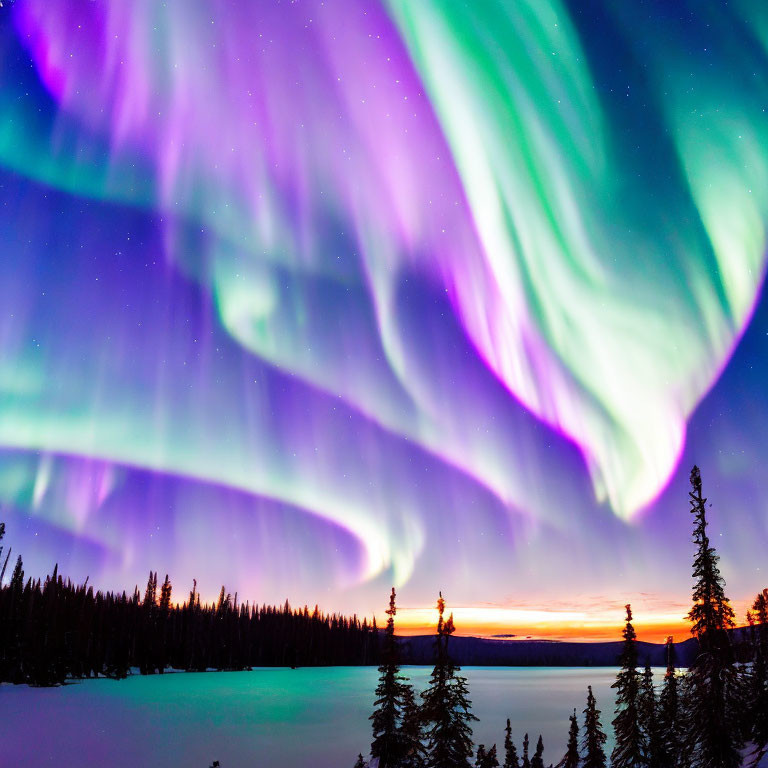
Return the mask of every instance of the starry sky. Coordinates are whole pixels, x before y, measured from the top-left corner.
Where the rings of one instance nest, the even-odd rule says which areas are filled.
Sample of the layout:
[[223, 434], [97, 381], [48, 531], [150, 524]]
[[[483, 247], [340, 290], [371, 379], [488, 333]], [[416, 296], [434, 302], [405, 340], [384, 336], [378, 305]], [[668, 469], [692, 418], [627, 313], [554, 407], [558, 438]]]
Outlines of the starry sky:
[[768, 300], [763, 293], [768, 209], [768, 5], [745, 0], [651, 0], [625, 4], [602, 0], [262, 0], [17, 1], [0, 9], [0, 514], [29, 574], [43, 575], [57, 562], [64, 573], [106, 588], [131, 588], [151, 569], [169, 573], [180, 597], [194, 579], [211, 599], [223, 582], [242, 598], [382, 616], [391, 583], [399, 587], [402, 625], [413, 632], [431, 623], [434, 596], [442, 588], [464, 632], [612, 638], [631, 599], [640, 635], [684, 634], [692, 552], [686, 476], [698, 462], [711, 504], [712, 533], [737, 610], [767, 582], [768, 496], [763, 488], [768, 444]]

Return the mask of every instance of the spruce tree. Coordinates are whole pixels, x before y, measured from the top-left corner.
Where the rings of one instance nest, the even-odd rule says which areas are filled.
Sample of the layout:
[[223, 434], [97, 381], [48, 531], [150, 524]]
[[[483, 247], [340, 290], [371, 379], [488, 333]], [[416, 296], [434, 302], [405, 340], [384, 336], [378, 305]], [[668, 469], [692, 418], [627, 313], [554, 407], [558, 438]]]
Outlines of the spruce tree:
[[481, 744], [478, 746], [475, 767], [476, 768], [499, 768], [499, 764], [497, 754], [496, 745], [494, 744], [490, 749], [486, 751], [485, 746]]
[[661, 760], [660, 764], [669, 768], [676, 768], [681, 762], [680, 735], [680, 706], [678, 686], [678, 679], [675, 667], [675, 662], [673, 638], [669, 636], [666, 644], [667, 660], [667, 667], [661, 692], [659, 696], [658, 717], [658, 725], [660, 737]]
[[689, 768], [740, 768], [742, 760], [740, 752], [743, 747], [744, 691], [743, 675], [734, 661], [728, 630], [734, 625], [734, 613], [724, 589], [724, 581], [718, 566], [719, 558], [711, 544], [707, 533], [706, 500], [702, 494], [701, 476], [698, 467], [694, 466], [690, 477], [692, 490], [689, 494], [694, 523], [693, 541], [697, 546], [693, 566], [694, 583], [692, 608], [688, 616], [692, 624], [692, 634], [698, 638], [699, 653], [685, 678], [684, 690], [685, 710], [683, 757]]
[[495, 744], [486, 751], [483, 745], [478, 746], [478, 750], [476, 764], [476, 768], [499, 768], [496, 745]]
[[379, 683], [376, 689], [375, 709], [370, 718], [372, 722], [373, 738], [371, 746], [371, 758], [378, 758], [380, 768], [397, 768], [403, 765], [412, 748], [409, 742], [409, 734], [404, 733], [402, 726], [407, 702], [412, 701], [412, 693], [405, 677], [401, 675], [398, 660], [398, 648], [394, 633], [394, 618], [396, 614], [396, 594], [394, 586], [391, 591], [389, 607], [386, 612], [388, 616], [382, 651], [382, 662], [379, 668]]
[[[2, 584], [3, 579], [5, 572], [5, 570], [10, 553], [10, 551], [6, 557], [3, 567], [0, 570], [0, 587]], [[5, 523], [0, 522], [0, 542], [4, 538], [5, 532]], [[0, 563], [2, 560], [3, 546], [0, 544]]]
[[651, 666], [647, 663], [641, 679], [639, 699], [639, 712], [641, 728], [645, 747], [645, 757], [647, 768], [666, 768], [666, 763], [659, 722], [658, 705]]
[[[0, 587], [4, 580], [5, 574], [10, 557], [12, 552], [12, 548], [9, 548], [5, 558], [2, 562], [2, 566], [0, 569]], [[2, 554], [2, 548], [0, 548], [0, 554]]]
[[750, 612], [748, 612], [748, 616], [752, 615], [752, 620], [749, 624], [754, 624], [756, 637], [756, 641], [764, 650], [768, 650], [768, 588], [767, 588], [758, 593], [754, 601]]
[[363, 757], [361, 753], [360, 753], [355, 763], [354, 768], [366, 768], [366, 764]]
[[615, 737], [615, 745], [611, 755], [611, 768], [638, 768], [645, 765], [645, 754], [643, 733], [640, 724], [639, 698], [640, 692], [640, 676], [637, 670], [637, 657], [636, 636], [632, 621], [631, 605], [626, 604], [626, 623], [623, 632], [624, 642], [616, 682], [611, 686], [617, 690], [615, 716], [613, 722]]
[[578, 745], [578, 741], [579, 729], [577, 719], [576, 710], [574, 709], [570, 719], [569, 735], [566, 752], [561, 761], [557, 764], [556, 768], [578, 768], [580, 760]]
[[9, 584], [6, 588], [8, 596], [7, 614], [4, 621], [0, 622], [0, 627], [6, 634], [7, 647], [4, 653], [0, 653], [0, 659], [4, 663], [6, 680], [15, 684], [27, 682], [24, 670], [24, 626], [26, 618], [24, 608], [28, 604], [24, 599], [24, 573], [22, 556], [18, 556]]
[[602, 728], [600, 717], [601, 712], [596, 707], [596, 701], [592, 691], [592, 687], [588, 685], [587, 705], [583, 712], [585, 718], [584, 725], [584, 736], [581, 744], [583, 760], [582, 768], [606, 768], [605, 742], [607, 737]]
[[714, 653], [724, 660], [732, 660], [732, 650], [727, 630], [734, 626], [734, 612], [724, 590], [725, 583], [718, 566], [719, 556], [711, 545], [707, 531], [706, 508], [707, 499], [702, 496], [702, 486], [700, 473], [698, 467], [694, 465], [690, 478], [693, 490], [689, 494], [692, 513], [695, 519], [693, 539], [697, 548], [693, 566], [693, 576], [695, 580], [692, 598], [694, 603], [687, 617], [692, 623], [691, 633], [698, 638], [701, 650]]
[[171, 608], [172, 586], [168, 574], [166, 574], [165, 579], [161, 587], [159, 607], [162, 612], [167, 614]]
[[768, 662], [766, 654], [761, 645], [757, 644], [754, 649], [754, 658], [749, 679], [748, 706], [749, 710], [749, 737], [752, 742], [752, 749], [748, 764], [749, 768], [756, 768], [768, 750]]
[[157, 573], [150, 571], [144, 597], [143, 606], [150, 608], [154, 608], [156, 604], [157, 584]]
[[539, 735], [536, 750], [533, 757], [531, 761], [531, 768], [545, 768], [543, 758], [543, 752], [544, 748], [543, 743], [543, 739], [541, 735]]
[[422, 715], [413, 693], [411, 686], [407, 686], [404, 694], [401, 730], [407, 749], [404, 764], [409, 768], [420, 768], [424, 765], [423, 728]]
[[508, 717], [506, 721], [504, 746], [505, 748], [505, 757], [503, 765], [503, 768], [520, 768], [520, 764], [515, 745], [512, 739], [512, 733], [510, 720]]
[[768, 748], [768, 588], [758, 594], [752, 606], [752, 612], [748, 612], [748, 620], [751, 632], [752, 658], [752, 666], [749, 681], [749, 737], [752, 742], [752, 747], [748, 765], [752, 768], [759, 765]]
[[11, 577], [9, 586], [12, 594], [14, 594], [20, 597], [24, 587], [24, 576], [23, 561], [21, 555], [19, 555]]
[[168, 648], [169, 639], [168, 635], [169, 615], [171, 610], [172, 586], [167, 573], [161, 586], [158, 607], [159, 614], [157, 618], [157, 623], [159, 623], [154, 640], [154, 651], [153, 655], [155, 659], [159, 673], [163, 675], [165, 668], [169, 665]]
[[428, 688], [422, 694], [423, 703], [422, 710], [425, 724], [426, 750], [425, 768], [466, 768], [472, 755], [472, 730], [469, 723], [477, 718], [472, 715], [466, 679], [456, 674], [460, 669], [452, 661], [448, 652], [448, 639], [455, 629], [452, 615], [444, 621], [445, 602], [441, 592], [437, 606], [439, 615], [436, 637], [436, 660]]
[[528, 733], [525, 733], [523, 741], [523, 754], [521, 764], [521, 768], [531, 768], [531, 765], [529, 757], [529, 738]]

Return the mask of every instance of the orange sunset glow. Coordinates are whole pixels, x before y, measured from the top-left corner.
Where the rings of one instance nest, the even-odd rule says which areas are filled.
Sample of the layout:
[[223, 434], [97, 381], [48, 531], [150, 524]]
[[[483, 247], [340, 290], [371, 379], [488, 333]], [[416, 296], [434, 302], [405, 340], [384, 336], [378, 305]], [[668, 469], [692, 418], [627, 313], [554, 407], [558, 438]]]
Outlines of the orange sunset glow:
[[[550, 607], [519, 606], [515, 607], [491, 606], [465, 606], [449, 607], [448, 612], [452, 612], [457, 628], [456, 635], [516, 639], [543, 639], [557, 641], [617, 641], [622, 637], [624, 602], [606, 598], [601, 601], [591, 598], [568, 609], [559, 603]], [[645, 642], [663, 643], [670, 634], [680, 643], [690, 637], [690, 625], [686, 619], [689, 608], [685, 603], [666, 603], [644, 596], [636, 596], [632, 602], [638, 639]], [[422, 635], [434, 633], [436, 610], [432, 607], [419, 608], [397, 608], [397, 633], [403, 635]], [[747, 609], [747, 600], [733, 603], [740, 624]], [[377, 616], [377, 620], [381, 625], [386, 618]]]

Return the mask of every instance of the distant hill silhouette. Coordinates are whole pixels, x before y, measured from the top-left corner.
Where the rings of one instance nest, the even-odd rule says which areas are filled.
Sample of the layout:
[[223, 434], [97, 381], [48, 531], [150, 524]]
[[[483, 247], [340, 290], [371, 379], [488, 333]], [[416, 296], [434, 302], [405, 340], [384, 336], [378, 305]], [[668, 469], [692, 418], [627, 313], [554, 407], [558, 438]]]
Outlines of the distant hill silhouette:
[[[622, 646], [622, 642], [582, 642], [535, 640], [511, 640], [458, 636], [450, 638], [449, 650], [452, 658], [458, 665], [491, 666], [617, 666]], [[428, 665], [434, 662], [434, 635], [398, 637], [401, 663], [411, 665]], [[648, 662], [653, 666], [666, 666], [666, 652], [664, 644], [637, 642], [639, 660], [643, 664]], [[688, 667], [698, 650], [698, 643], [693, 637], [675, 645], [678, 665], [682, 667]]]
[[[449, 651], [454, 661], [460, 665], [489, 666], [603, 666], [612, 667], [617, 666], [622, 647], [622, 641], [601, 642], [583, 641], [516, 640], [465, 636], [451, 636], [449, 646]], [[434, 635], [397, 637], [401, 663], [408, 665], [431, 665], [434, 660]], [[638, 661], [642, 665], [649, 663], [653, 666], [666, 667], [666, 645], [637, 641]], [[698, 641], [692, 637], [675, 644], [676, 663], [679, 668], [691, 666], [699, 650]], [[737, 628], [729, 632], [734, 646], [741, 646], [747, 639], [745, 628]]]

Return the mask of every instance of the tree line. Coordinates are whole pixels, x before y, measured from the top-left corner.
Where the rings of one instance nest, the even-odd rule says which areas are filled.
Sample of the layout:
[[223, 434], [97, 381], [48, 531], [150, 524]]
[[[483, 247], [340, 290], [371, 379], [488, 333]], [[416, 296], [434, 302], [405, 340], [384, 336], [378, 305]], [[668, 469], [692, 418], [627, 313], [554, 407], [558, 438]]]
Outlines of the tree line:
[[[10, 549], [3, 560], [0, 549], [0, 682], [25, 683], [35, 686], [59, 685], [69, 678], [109, 677], [125, 678], [133, 668], [144, 674], [162, 673], [169, 668], [191, 671], [218, 670], [242, 670], [257, 666], [362, 665], [379, 663], [379, 634], [375, 621], [319, 612], [319, 607], [294, 609], [286, 602], [282, 607], [238, 603], [238, 596], [229, 594], [222, 586], [217, 602], [202, 603], [195, 582], [185, 601], [179, 605], [172, 602], [172, 586], [168, 576], [158, 585], [158, 572], [150, 573], [143, 596], [137, 586], [132, 594], [95, 591], [87, 582], [77, 585], [61, 577], [57, 566], [44, 581], [25, 578], [22, 557], [18, 557], [7, 584], [2, 585], [10, 557]], [[0, 522], [0, 542], [5, 534], [5, 525]]]
[[[672, 637], [667, 640], [667, 668], [661, 686], [655, 683], [650, 665], [640, 668], [631, 606], [627, 604], [620, 666], [614, 685], [617, 700], [612, 725], [615, 745], [608, 756], [606, 749], [607, 737], [592, 689], [589, 685], [581, 725], [575, 709], [570, 716], [566, 751], [555, 768], [631, 768], [756, 768], [768, 750], [768, 588], [758, 594], [747, 616], [747, 639], [737, 650], [733, 637], [735, 614], [726, 593], [717, 553], [711, 543], [699, 469], [694, 466], [691, 475], [690, 505], [694, 520], [693, 604], [688, 616], [699, 649], [693, 664], [684, 672], [676, 670]], [[467, 681], [449, 655], [449, 640], [455, 629], [452, 615], [444, 619], [445, 601], [439, 594], [434, 668], [427, 687], [418, 700], [408, 679], [401, 672], [395, 635], [396, 595], [392, 588], [372, 720], [373, 737], [369, 763], [359, 754], [354, 768], [545, 768], [543, 739], [539, 735], [534, 748], [526, 732], [519, 752], [512, 735], [511, 721], [507, 718], [501, 754], [496, 745], [475, 747], [472, 740], [472, 714]]]

